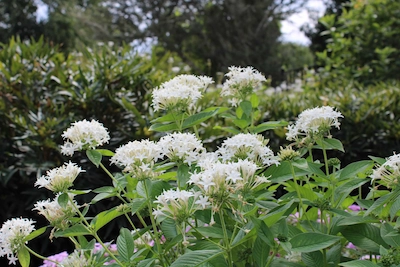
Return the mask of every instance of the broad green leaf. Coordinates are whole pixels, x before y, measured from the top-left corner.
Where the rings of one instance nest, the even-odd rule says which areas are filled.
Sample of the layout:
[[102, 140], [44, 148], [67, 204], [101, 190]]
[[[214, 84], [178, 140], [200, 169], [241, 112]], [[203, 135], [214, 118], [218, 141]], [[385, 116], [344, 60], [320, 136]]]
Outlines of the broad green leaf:
[[111, 186], [103, 186], [105, 187], [101, 187], [93, 190], [93, 192], [98, 193], [111, 193], [115, 192], [115, 188]]
[[190, 251], [181, 256], [174, 262], [169, 266], [172, 267], [189, 267], [187, 266], [195, 267], [207, 262], [223, 253], [222, 252], [221, 250], [200, 250], [198, 251]]
[[306, 264], [307, 267], [319, 267], [324, 266], [324, 262], [322, 253], [318, 250], [316, 251], [304, 253], [301, 254], [302, 261]]
[[381, 225], [380, 232], [383, 239], [386, 243], [395, 248], [400, 247], [400, 234], [396, 229], [395, 231], [394, 227], [387, 223], [385, 223]]
[[233, 120], [233, 122], [235, 125], [241, 129], [243, 129], [250, 125], [250, 122], [248, 120], [240, 119], [237, 119]]
[[165, 115], [152, 120], [151, 119], [151, 123], [171, 122], [180, 121], [187, 115], [184, 113], [175, 114], [171, 113], [169, 113]]
[[272, 247], [275, 245], [274, 236], [270, 229], [269, 228], [264, 221], [257, 218], [251, 217], [252, 221], [257, 227], [258, 228], [257, 232], [257, 236], [262, 239], [263, 243], [264, 242], [271, 247]]
[[292, 213], [292, 212], [296, 207], [297, 205], [293, 200], [283, 205], [281, 205], [271, 210], [269, 213], [259, 219], [265, 220], [263, 221], [270, 227], [273, 225], [283, 217], [287, 216]]
[[95, 231], [97, 231], [114, 219], [120, 216], [125, 213], [118, 210], [118, 207], [117, 207], [112, 208], [112, 209], [101, 212], [95, 216], [91, 223], [93, 226]]
[[250, 117], [252, 112], [252, 105], [250, 101], [245, 100], [243, 101], [239, 104], [242, 109], [245, 115], [246, 113], [247, 117]]
[[293, 165], [294, 166], [305, 171], [309, 172], [310, 174], [314, 174], [320, 177], [326, 177], [326, 175], [320, 168], [324, 165], [319, 163], [310, 162], [303, 158], [297, 160], [292, 163]]
[[397, 215], [396, 214], [400, 211], [400, 198], [397, 198], [393, 203], [390, 208], [390, 217], [393, 218]]
[[27, 236], [23, 239], [26, 241], [29, 241], [39, 236], [45, 232], [47, 228], [47, 226], [40, 228], [32, 232]]
[[378, 222], [380, 221], [376, 218], [368, 216], [362, 216], [364, 217], [358, 216], [350, 216], [348, 217], [341, 217], [338, 222], [337, 225], [340, 226], [346, 226], [359, 224], [372, 223]]
[[124, 228], [121, 228], [120, 233], [120, 234], [117, 239], [117, 245], [118, 253], [122, 259], [126, 262], [130, 262], [130, 258], [133, 256], [134, 252], [134, 241], [131, 233], [128, 229]]
[[369, 224], [359, 224], [353, 225], [348, 226], [341, 231], [342, 235], [349, 241], [353, 243], [356, 246], [362, 249], [375, 253], [379, 253], [379, 248], [381, 244], [384, 248], [388, 248], [388, 246], [381, 237], [379, 228], [373, 225]]
[[255, 259], [256, 265], [256, 266], [263, 267], [266, 265], [268, 258], [270, 250], [270, 246], [267, 244], [258, 236], [255, 241], [254, 243], [252, 253], [254, 261]]
[[69, 197], [68, 193], [62, 193], [62, 194], [58, 196], [57, 201], [60, 206], [64, 209], [67, 207], [69, 201]]
[[216, 108], [210, 108], [206, 110], [196, 114], [190, 116], [184, 120], [182, 128], [184, 129], [192, 127], [199, 124], [220, 113], [224, 112], [229, 109], [228, 108], [220, 107]]
[[292, 250], [296, 252], [311, 252], [326, 248], [334, 244], [339, 241], [340, 241], [341, 238], [337, 236], [333, 236], [319, 233], [302, 233], [300, 234], [295, 236], [288, 242], [290, 242], [292, 246]]
[[267, 121], [269, 122], [265, 122], [258, 125], [254, 128], [253, 128], [252, 132], [255, 133], [260, 133], [268, 130], [275, 129], [279, 127], [284, 127], [288, 125], [288, 122], [284, 121]]
[[339, 180], [343, 180], [348, 179], [357, 178], [357, 174], [360, 173], [365, 173], [367, 170], [372, 168], [374, 164], [373, 163], [372, 161], [368, 160], [362, 160], [364, 161], [360, 161], [352, 163], [348, 165], [342, 169], [339, 176]]
[[375, 162], [376, 162], [380, 165], [384, 164], [386, 161], [386, 160], [387, 159], [378, 157], [372, 156], [367, 156], [370, 158]]
[[164, 235], [167, 239], [172, 239], [176, 237], [178, 235], [175, 221], [169, 218], [167, 218], [161, 222], [161, 229]]
[[102, 158], [102, 154], [99, 152], [95, 150], [87, 150], [86, 153], [87, 156], [90, 161], [97, 167], [99, 167], [99, 165], [101, 162]]
[[149, 129], [149, 131], [161, 132], [174, 131], [179, 130], [179, 128], [175, 122], [167, 124], [163, 123], [156, 123], [151, 125]]
[[400, 190], [396, 190], [389, 193], [388, 194], [381, 197], [375, 201], [372, 205], [365, 213], [365, 215], [369, 215], [371, 212], [375, 211], [379, 208], [388, 203], [391, 203], [400, 196]]
[[333, 138], [325, 138], [322, 140], [317, 140], [317, 145], [314, 147], [316, 148], [330, 150], [338, 150], [342, 152], [345, 152], [342, 144], [341, 141]]
[[186, 164], [180, 164], [178, 167], [177, 174], [178, 189], [182, 189], [186, 188], [187, 182], [190, 179], [189, 168]]
[[370, 179], [353, 178], [346, 182], [347, 183], [342, 184], [335, 189], [334, 194], [334, 202], [335, 206], [340, 206], [343, 201], [347, 198], [354, 189], [361, 187], [365, 183], [370, 181]]
[[237, 107], [235, 111], [236, 115], [237, 118], [240, 119], [241, 119], [244, 113], [243, 109], [239, 106], [240, 107]]
[[[209, 227], [196, 227], [196, 230], [200, 233], [205, 237], [216, 238], [222, 238], [224, 237], [222, 228], [211, 226]], [[231, 236], [231, 233], [230, 234]]]
[[30, 263], [30, 254], [29, 252], [25, 246], [22, 246], [18, 251], [17, 253], [18, 259], [22, 267], [29, 267]]
[[146, 206], [146, 199], [144, 198], [135, 198], [137, 199], [133, 199], [129, 205], [130, 206], [132, 215], [139, 211]]
[[[292, 175], [290, 163], [286, 161], [282, 162], [278, 166], [274, 165], [270, 166], [265, 172], [264, 175], [267, 177], [271, 177], [267, 179], [270, 180], [275, 183], [281, 183], [288, 180], [293, 179], [293, 175]], [[310, 172], [306, 171], [300, 169], [296, 167], [294, 167], [296, 176], [303, 176]]]
[[151, 259], [147, 259], [140, 261], [137, 265], [137, 267], [150, 267], [154, 266], [154, 262], [157, 260], [153, 258]]
[[117, 195], [117, 192], [113, 192], [115, 193], [100, 193], [95, 196], [91, 201], [91, 205], [92, 204], [98, 203], [97, 202], [107, 198], [109, 198]]
[[101, 154], [101, 155], [105, 156], [109, 156], [111, 157], [115, 155], [115, 153], [109, 150], [105, 149], [97, 149], [95, 150]]
[[71, 226], [71, 227], [64, 230], [55, 232], [54, 236], [57, 237], [70, 237], [84, 235], [91, 235], [91, 232], [84, 226], [80, 224], [78, 224]]
[[258, 107], [260, 100], [259, 102], [259, 98], [256, 94], [252, 94], [250, 97], [251, 106], [254, 108], [257, 108]]
[[354, 261], [342, 262], [344, 263], [339, 263], [340, 266], [347, 267], [378, 267], [381, 265], [378, 265], [370, 261], [366, 260], [352, 260]]
[[329, 248], [329, 249], [326, 254], [326, 258], [328, 263], [330, 263], [330, 266], [337, 266], [337, 264], [341, 261], [342, 253], [342, 245], [343, 244], [339, 243]]

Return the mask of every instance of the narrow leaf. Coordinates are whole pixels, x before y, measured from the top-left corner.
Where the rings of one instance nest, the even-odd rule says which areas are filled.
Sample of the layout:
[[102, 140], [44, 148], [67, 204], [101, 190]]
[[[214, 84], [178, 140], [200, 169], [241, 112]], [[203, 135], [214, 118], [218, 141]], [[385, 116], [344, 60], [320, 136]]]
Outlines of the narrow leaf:
[[39, 236], [45, 232], [47, 228], [47, 226], [40, 228], [32, 232], [27, 236], [23, 239], [26, 241], [29, 241]]
[[93, 220], [92, 221], [95, 231], [97, 231], [114, 219], [125, 213], [123, 213], [117, 209], [117, 207], [112, 208], [112, 209], [101, 212], [95, 216]]
[[86, 227], [80, 224], [78, 224], [71, 226], [71, 227], [64, 230], [55, 232], [54, 236], [57, 237], [68, 237], [84, 235], [90, 235], [91, 233]]

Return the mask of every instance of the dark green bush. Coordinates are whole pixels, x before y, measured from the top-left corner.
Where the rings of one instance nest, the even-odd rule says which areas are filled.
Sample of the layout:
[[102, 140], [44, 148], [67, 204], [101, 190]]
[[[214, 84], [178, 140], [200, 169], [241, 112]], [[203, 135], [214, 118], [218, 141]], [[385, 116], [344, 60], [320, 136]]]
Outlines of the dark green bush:
[[[162, 58], [151, 56], [147, 57], [136, 55], [128, 45], [122, 48], [103, 46], [94, 49], [66, 55], [41, 41], [26, 43], [13, 39], [7, 44], [2, 44], [0, 50], [0, 204], [1, 211], [0, 222], [12, 217], [26, 216], [34, 218], [38, 221], [44, 220], [31, 211], [35, 202], [49, 197], [44, 191], [33, 187], [36, 178], [49, 169], [62, 165], [66, 161], [71, 160], [86, 168], [86, 162], [77, 162], [78, 157], [66, 158], [61, 155], [59, 147], [63, 142], [60, 135], [75, 121], [97, 119], [110, 131], [112, 139], [106, 148], [114, 149], [125, 142], [136, 139], [149, 138], [151, 133], [147, 132], [149, 100], [149, 91], [161, 82], [169, 78], [169, 73], [161, 70], [167, 65], [168, 54]], [[109, 182], [100, 170], [97, 175], [82, 178], [80, 182], [83, 188], [85, 184], [90, 184], [92, 188]]]

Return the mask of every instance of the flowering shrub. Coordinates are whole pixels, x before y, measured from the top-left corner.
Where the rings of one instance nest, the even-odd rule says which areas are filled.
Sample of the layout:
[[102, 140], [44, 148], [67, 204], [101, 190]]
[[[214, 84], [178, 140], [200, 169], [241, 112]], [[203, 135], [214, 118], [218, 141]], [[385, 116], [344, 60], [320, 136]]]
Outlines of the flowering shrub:
[[[7, 256], [11, 264], [18, 259], [22, 266], [29, 266], [31, 255], [44, 259], [43, 266], [229, 266], [399, 266], [400, 235], [399, 230], [400, 189], [398, 185], [399, 161], [397, 154], [386, 159], [373, 157], [369, 160], [352, 163], [342, 169], [338, 159], [328, 157], [332, 150], [344, 152], [343, 144], [332, 136], [331, 130], [337, 130], [343, 117], [340, 111], [328, 106], [305, 110], [294, 124], [289, 125], [285, 121], [256, 123], [259, 110], [259, 92], [255, 90], [266, 79], [254, 69], [232, 67], [227, 75], [228, 79], [222, 90], [232, 86], [231, 101], [232, 107], [209, 107], [200, 111], [197, 104], [211, 81], [209, 77], [184, 76], [164, 84], [154, 91], [153, 107], [166, 113], [152, 121], [151, 130], [163, 135], [158, 141], [135, 140], [121, 146], [114, 151], [98, 148], [109, 139], [108, 130], [96, 120], [75, 122], [62, 134], [66, 141], [61, 150], [66, 156], [82, 150], [88, 159], [110, 177], [110, 186], [85, 190], [73, 188], [74, 182], [84, 170], [75, 163], [70, 162], [51, 170], [37, 180], [36, 185], [52, 191], [55, 195], [54, 200], [38, 201], [34, 208], [49, 221], [50, 225], [34, 230], [34, 222], [28, 219], [12, 219], [4, 223], [0, 231], [0, 256]], [[52, 227], [51, 238], [69, 238], [75, 246], [75, 252], [45, 257], [29, 248], [29, 241], [44, 233], [47, 227]], [[223, 141], [215, 151], [206, 151], [200, 134], [202, 123], [217, 116], [233, 123], [231, 127], [223, 128], [233, 135]], [[291, 143], [274, 154], [262, 133], [268, 130], [287, 126], [287, 138]], [[99, 230], [115, 219], [128, 221], [130, 229], [121, 227], [119, 236], [106, 243], [98, 234]], [[86, 216], [91, 206], [108, 198], [117, 198], [122, 203], [93, 217]], [[90, 203], [79, 203], [75, 197], [90, 192], [96, 194]], [[372, 186], [367, 196], [363, 197], [361, 187], [370, 182]], [[112, 174], [106, 166], [106, 162], [117, 166], [122, 170]], [[174, 94], [160, 93], [172, 85]], [[140, 221], [140, 227], [133, 222], [133, 215]]]

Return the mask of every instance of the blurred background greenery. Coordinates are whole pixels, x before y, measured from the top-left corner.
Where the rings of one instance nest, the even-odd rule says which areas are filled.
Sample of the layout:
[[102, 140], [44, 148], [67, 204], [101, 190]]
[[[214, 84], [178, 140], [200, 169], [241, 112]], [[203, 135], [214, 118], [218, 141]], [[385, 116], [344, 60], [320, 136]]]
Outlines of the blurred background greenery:
[[[12, 217], [28, 217], [36, 219], [38, 227], [47, 223], [32, 210], [35, 201], [51, 197], [47, 192], [33, 187], [34, 182], [49, 169], [59, 166], [70, 159], [89, 171], [78, 178], [76, 188], [96, 188], [108, 183], [108, 178], [77, 154], [72, 158], [65, 158], [60, 154], [61, 134], [72, 122], [84, 119], [97, 119], [110, 130], [112, 138], [106, 148], [113, 150], [128, 141], [146, 138], [157, 139], [158, 135], [147, 130], [155, 115], [150, 105], [152, 88], [179, 74], [210, 75], [216, 80], [216, 86], [207, 91], [201, 103], [202, 107], [226, 105], [226, 100], [219, 97], [218, 89], [229, 66], [253, 66], [268, 77], [268, 84], [259, 92], [262, 103], [259, 121], [280, 120], [293, 121], [303, 109], [326, 105], [334, 106], [345, 115], [340, 130], [332, 134], [343, 142], [347, 154], [337, 154], [343, 165], [366, 158], [370, 155], [384, 157], [400, 151], [400, 82], [400, 2], [389, 0], [327, 0], [325, 14], [315, 26], [306, 26], [303, 30], [310, 39], [310, 46], [281, 41], [281, 22], [305, 5], [307, 1], [295, 0], [280, 1], [246, 0], [191, 1], [173, 0], [146, 1], [142, 0], [107, 1], [103, 0], [77, 0], [71, 1], [49, 0], [0, 0], [0, 137], [0, 223]], [[225, 119], [214, 118], [204, 124], [200, 130], [208, 148], [212, 149], [229, 133], [219, 130], [230, 122]], [[48, 255], [72, 249], [68, 242], [50, 241], [45, 237], [31, 245], [35, 250]], [[264, 133], [274, 151], [286, 143], [284, 128]], [[123, 222], [117, 221], [102, 233], [107, 241], [116, 236]], [[91, 212], [95, 213], [113, 206], [112, 200], [98, 203]], [[45, 17], [38, 20], [37, 8], [45, 6], [47, 10]], [[6, 266], [7, 262], [0, 259], [0, 266]]]

